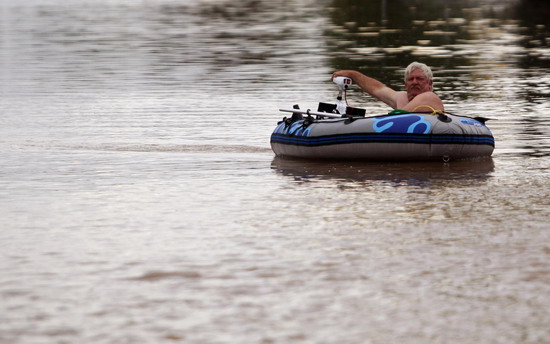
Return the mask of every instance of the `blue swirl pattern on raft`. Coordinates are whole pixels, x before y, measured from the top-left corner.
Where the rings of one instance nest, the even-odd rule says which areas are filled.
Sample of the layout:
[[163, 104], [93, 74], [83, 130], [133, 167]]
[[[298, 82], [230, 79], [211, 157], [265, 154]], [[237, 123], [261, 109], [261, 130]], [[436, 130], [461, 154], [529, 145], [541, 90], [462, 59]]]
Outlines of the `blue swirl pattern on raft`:
[[431, 128], [431, 124], [425, 120], [422, 116], [414, 114], [402, 115], [378, 117], [373, 118], [374, 122], [373, 126], [373, 130], [378, 133], [409, 133], [428, 134]]

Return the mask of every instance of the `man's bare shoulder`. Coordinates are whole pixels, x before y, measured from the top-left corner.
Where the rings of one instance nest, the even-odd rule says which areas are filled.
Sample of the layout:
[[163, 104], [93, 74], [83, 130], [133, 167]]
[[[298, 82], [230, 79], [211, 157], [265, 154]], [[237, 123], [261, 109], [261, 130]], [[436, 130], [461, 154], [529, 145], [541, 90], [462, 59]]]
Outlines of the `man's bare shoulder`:
[[418, 95], [409, 102], [403, 107], [404, 110], [413, 111], [418, 108], [423, 106], [436, 109], [437, 110], [444, 110], [444, 106], [439, 96], [433, 92], [429, 91], [430, 92], [425, 92]]
[[439, 96], [433, 92], [429, 91], [431, 92], [426, 92], [421, 94], [416, 97], [420, 101], [428, 104], [428, 105], [432, 104], [431, 106], [437, 109], [444, 110], [443, 107], [443, 103]]
[[426, 92], [422, 93], [415, 97], [415, 99], [421, 100], [434, 101], [441, 101], [440, 97], [438, 95], [431, 91]]

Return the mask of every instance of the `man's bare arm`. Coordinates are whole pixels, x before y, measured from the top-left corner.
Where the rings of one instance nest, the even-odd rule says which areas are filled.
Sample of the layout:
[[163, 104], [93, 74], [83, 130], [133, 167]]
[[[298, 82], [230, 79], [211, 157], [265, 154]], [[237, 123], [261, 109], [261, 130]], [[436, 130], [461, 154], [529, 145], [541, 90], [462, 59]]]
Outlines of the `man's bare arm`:
[[397, 92], [384, 84], [377, 80], [367, 76], [359, 72], [351, 70], [344, 70], [333, 73], [332, 79], [337, 76], [345, 76], [351, 78], [356, 84], [360, 86], [362, 90], [368, 93], [374, 97], [382, 101], [391, 107], [395, 109], [397, 104], [396, 100]]

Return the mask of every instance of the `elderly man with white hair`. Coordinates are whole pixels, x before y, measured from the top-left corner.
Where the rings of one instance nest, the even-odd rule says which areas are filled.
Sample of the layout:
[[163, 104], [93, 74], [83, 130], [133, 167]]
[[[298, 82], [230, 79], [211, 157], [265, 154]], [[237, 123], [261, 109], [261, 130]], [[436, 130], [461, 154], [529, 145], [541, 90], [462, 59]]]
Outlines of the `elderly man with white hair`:
[[420, 111], [439, 110], [444, 111], [444, 106], [442, 101], [432, 90], [433, 83], [432, 79], [433, 75], [431, 70], [427, 65], [417, 62], [413, 62], [406, 68], [404, 80], [406, 91], [396, 91], [377, 80], [367, 76], [357, 71], [349, 70], [344, 70], [333, 73], [332, 78], [339, 76], [343, 76], [351, 78], [364, 91], [382, 101], [394, 109], [398, 109], [408, 111]]

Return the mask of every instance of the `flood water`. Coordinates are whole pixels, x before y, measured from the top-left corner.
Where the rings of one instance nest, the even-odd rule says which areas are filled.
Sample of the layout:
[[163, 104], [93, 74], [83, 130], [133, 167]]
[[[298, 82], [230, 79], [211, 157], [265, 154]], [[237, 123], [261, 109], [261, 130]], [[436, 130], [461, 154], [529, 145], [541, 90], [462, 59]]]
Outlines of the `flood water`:
[[[206, 0], [3, 0], [0, 5], [0, 343], [359, 343], [549, 343], [550, 313], [550, 200], [550, 50], [547, 2], [536, 0], [498, 1]], [[491, 159], [421, 163], [354, 162], [308, 162], [275, 158], [269, 146], [270, 133], [283, 115], [277, 108], [300, 104], [302, 108], [315, 108], [318, 101], [333, 102], [338, 90], [328, 78], [335, 69], [357, 69], [399, 90], [405, 65], [417, 59], [434, 68], [434, 87], [451, 113], [488, 117], [497, 145]], [[347, 100], [375, 116], [391, 110], [353, 87]]]

